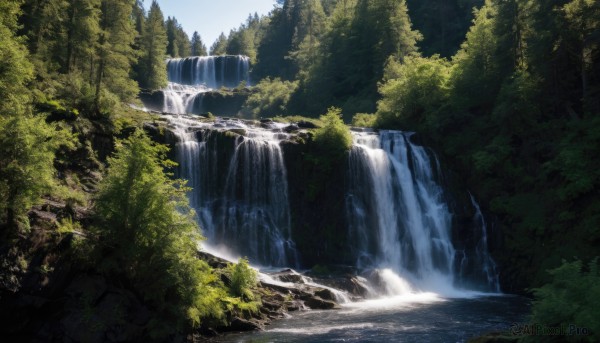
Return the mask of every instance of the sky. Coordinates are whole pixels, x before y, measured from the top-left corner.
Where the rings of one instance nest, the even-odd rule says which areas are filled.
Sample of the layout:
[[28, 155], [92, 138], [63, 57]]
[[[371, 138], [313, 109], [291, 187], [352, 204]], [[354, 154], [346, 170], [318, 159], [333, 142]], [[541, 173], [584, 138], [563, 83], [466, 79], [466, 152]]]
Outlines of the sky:
[[[205, 45], [209, 48], [223, 31], [227, 36], [231, 29], [238, 28], [247, 18], [250, 13], [254, 14], [256, 11], [259, 15], [266, 15], [272, 10], [275, 4], [275, 0], [158, 0], [158, 3], [164, 15], [165, 19], [169, 16], [176, 18], [190, 38], [194, 31], [198, 31]], [[143, 3], [148, 10], [152, 1], [147, 0]]]

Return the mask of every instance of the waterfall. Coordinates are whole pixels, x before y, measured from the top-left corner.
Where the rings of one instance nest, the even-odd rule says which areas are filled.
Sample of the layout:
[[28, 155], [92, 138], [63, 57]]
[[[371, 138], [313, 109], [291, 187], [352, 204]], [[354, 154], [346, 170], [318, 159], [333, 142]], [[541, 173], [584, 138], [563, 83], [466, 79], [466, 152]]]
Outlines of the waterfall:
[[440, 173], [439, 164], [435, 156], [422, 147], [411, 143], [410, 138], [411, 134], [397, 131], [381, 131], [380, 133], [368, 132], [354, 133], [354, 145], [350, 153], [349, 186], [347, 206], [350, 239], [356, 246], [355, 254], [358, 258], [358, 268], [373, 267], [388, 268], [399, 274], [417, 288], [429, 290], [438, 288], [443, 284], [451, 287], [454, 282], [454, 267], [455, 251], [451, 239], [451, 213], [446, 203], [443, 189], [436, 180]]
[[169, 82], [166, 88], [162, 90], [163, 96], [163, 103], [162, 112], [175, 114], [198, 113], [203, 113], [202, 102], [204, 93], [209, 90], [203, 85], [193, 86], [178, 84], [173, 82]]
[[[354, 143], [348, 158], [345, 227], [333, 228], [340, 241], [347, 242], [347, 257], [354, 258], [359, 272], [375, 271], [368, 277], [382, 294], [391, 294], [429, 291], [453, 296], [463, 288], [499, 291], [497, 268], [489, 253], [486, 221], [475, 199], [471, 198], [474, 214], [472, 225], [453, 227], [453, 208], [440, 180], [443, 174], [438, 160], [432, 151], [411, 142], [412, 133], [396, 131], [353, 132]], [[173, 133], [176, 159], [179, 164], [177, 176], [188, 180], [190, 205], [195, 209], [204, 234], [212, 246], [225, 246], [236, 255], [249, 257], [252, 263], [274, 267], [297, 266], [301, 264], [299, 256], [318, 253], [305, 246], [298, 252], [292, 236], [300, 242], [302, 233], [292, 227], [303, 227], [291, 222], [293, 208], [289, 206], [288, 180], [284, 153], [280, 143], [287, 139], [290, 143], [293, 134], [285, 133], [285, 125], [272, 122], [256, 123], [234, 119], [218, 118], [213, 122], [199, 121], [190, 116], [167, 116]], [[324, 260], [323, 264], [336, 263]]]
[[219, 119], [214, 123], [203, 123], [180, 116], [168, 116], [176, 138], [175, 147], [177, 159], [179, 163], [177, 176], [189, 180], [187, 185], [193, 189], [189, 195], [191, 206], [196, 210], [199, 222], [209, 243], [216, 246], [223, 245], [240, 255], [249, 257], [253, 263], [283, 267], [298, 263], [294, 243], [291, 239], [290, 210], [287, 189], [287, 175], [279, 142], [288, 136], [278, 129], [266, 130], [246, 125], [243, 121], [228, 119]]
[[479, 205], [471, 194], [470, 195], [471, 202], [476, 211], [474, 219], [476, 226], [480, 228], [480, 236], [475, 248], [476, 252], [475, 256], [476, 263], [480, 264], [477, 269], [481, 270], [485, 276], [485, 280], [489, 288], [496, 292], [500, 292], [500, 286], [499, 284], [497, 266], [489, 253], [488, 244], [487, 224]]
[[218, 89], [222, 87], [235, 88], [242, 82], [249, 84], [249, 70], [250, 68], [249, 57], [240, 55], [235, 56], [231, 55], [226, 55], [222, 56], [200, 56], [181, 58], [167, 59], [168, 80], [171, 82], [188, 85], [203, 85], [211, 89]]

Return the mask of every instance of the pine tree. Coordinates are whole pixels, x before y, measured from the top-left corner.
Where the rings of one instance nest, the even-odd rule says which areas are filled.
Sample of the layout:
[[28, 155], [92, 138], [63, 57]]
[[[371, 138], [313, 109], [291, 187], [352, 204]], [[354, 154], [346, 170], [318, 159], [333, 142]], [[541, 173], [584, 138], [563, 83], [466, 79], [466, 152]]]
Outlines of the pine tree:
[[0, 3], [0, 95], [0, 116], [13, 113], [20, 113], [24, 112], [29, 101], [29, 93], [25, 85], [31, 80], [33, 73], [33, 68], [28, 59], [28, 53], [24, 43], [23, 37], [18, 37], [16, 33], [18, 26], [17, 21], [17, 17], [20, 13], [20, 1], [14, 1], [10, 2], [4, 1]]
[[153, 310], [149, 327], [151, 339], [161, 341], [174, 332], [193, 326], [208, 318], [217, 318], [223, 315], [220, 302], [226, 295], [216, 276], [205, 262], [197, 259], [197, 247], [202, 238], [185, 193], [187, 189], [181, 180], [173, 181], [166, 172], [165, 168], [173, 167], [174, 163], [164, 159], [169, 147], [155, 144], [139, 129], [124, 141], [118, 141], [114, 157], [110, 158], [107, 174], [99, 186], [99, 192], [96, 198], [96, 209], [101, 238], [100, 252], [102, 269], [107, 272], [125, 277], [141, 294], [145, 302]]
[[192, 56], [206, 56], [207, 54], [207, 50], [200, 36], [197, 31], [195, 31], [192, 36], [191, 43], [191, 52]]
[[217, 39], [213, 44], [210, 49], [210, 55], [216, 56], [217, 55], [225, 55], [227, 52], [227, 48], [228, 40], [224, 33], [221, 33]]
[[149, 89], [159, 89], [167, 85], [167, 76], [165, 62], [165, 57], [167, 50], [167, 34], [164, 22], [164, 18], [161, 10], [157, 2], [153, 1], [148, 13], [148, 17], [145, 24], [142, 40], [142, 45], [141, 68], [143, 73], [140, 77], [140, 86]]
[[136, 35], [134, 24], [131, 17], [134, 4], [134, 0], [102, 0], [101, 5], [100, 32], [98, 44], [96, 65], [94, 107], [97, 113], [106, 112], [123, 102], [128, 102], [135, 98], [139, 90], [136, 82], [130, 78], [131, 66], [136, 60], [136, 53], [133, 47]]

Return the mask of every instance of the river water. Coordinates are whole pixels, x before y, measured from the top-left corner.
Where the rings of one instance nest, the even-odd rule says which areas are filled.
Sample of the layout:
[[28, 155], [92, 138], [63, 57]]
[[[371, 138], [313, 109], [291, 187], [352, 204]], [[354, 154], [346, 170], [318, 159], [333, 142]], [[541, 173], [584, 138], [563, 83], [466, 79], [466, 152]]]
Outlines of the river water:
[[481, 295], [459, 298], [442, 298], [430, 293], [423, 293], [345, 304], [338, 310], [315, 310], [292, 313], [290, 318], [275, 321], [262, 332], [230, 334], [210, 340], [213, 342], [433, 342], [465, 342], [472, 338], [491, 332], [509, 331], [512, 323], [526, 323], [530, 305], [530, 300], [522, 297], [506, 295]]

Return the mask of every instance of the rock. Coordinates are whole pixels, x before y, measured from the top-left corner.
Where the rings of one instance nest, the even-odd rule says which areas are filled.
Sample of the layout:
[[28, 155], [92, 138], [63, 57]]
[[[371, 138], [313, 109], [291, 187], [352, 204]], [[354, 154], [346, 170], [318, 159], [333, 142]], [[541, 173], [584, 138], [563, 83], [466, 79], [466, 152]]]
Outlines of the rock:
[[325, 300], [317, 296], [308, 296], [303, 299], [305, 305], [312, 309], [335, 309], [339, 308], [339, 305], [333, 301], [327, 300]]
[[326, 300], [335, 301], [336, 299], [335, 294], [331, 291], [328, 289], [323, 288], [316, 291], [315, 292], [315, 296], [317, 296], [322, 299]]
[[366, 279], [360, 276], [357, 276], [348, 274], [340, 277], [327, 278], [321, 279], [317, 279], [317, 282], [328, 286], [337, 289], [345, 291], [355, 298], [365, 298], [372, 294], [374, 290], [371, 290]]
[[94, 303], [106, 292], [107, 288], [106, 280], [102, 277], [98, 275], [88, 275], [82, 274], [75, 277], [75, 278], [67, 288], [64, 292], [69, 296], [74, 298], [85, 297], [90, 303]]
[[247, 320], [239, 317], [234, 317], [231, 322], [229, 326], [222, 331], [245, 331], [264, 330], [264, 326], [258, 320], [254, 319]]
[[217, 269], [221, 269], [226, 268], [229, 263], [230, 265], [230, 262], [224, 259], [215, 256], [206, 252], [202, 251], [198, 251], [197, 254], [198, 258], [205, 261], [206, 262], [213, 268]]
[[302, 121], [297, 122], [296, 124], [299, 128], [308, 129], [313, 129], [318, 128], [318, 126], [311, 122], [302, 120]]
[[299, 130], [300, 128], [299, 126], [295, 124], [291, 124], [283, 129], [285, 132], [289, 133], [294, 132]]
[[291, 269], [286, 269], [271, 275], [274, 279], [284, 282], [296, 283], [300, 284], [304, 284], [304, 278], [302, 275]]
[[245, 136], [246, 134], [246, 130], [244, 129], [235, 128], [227, 130], [227, 132], [230, 132], [241, 136]]

